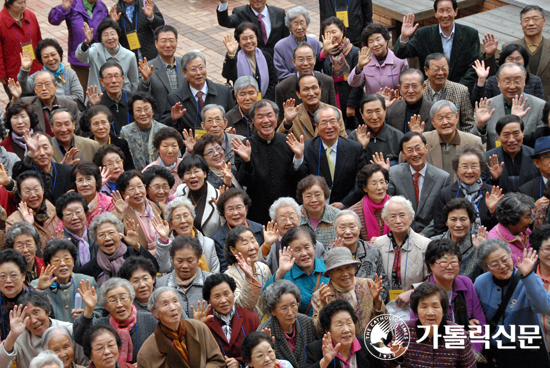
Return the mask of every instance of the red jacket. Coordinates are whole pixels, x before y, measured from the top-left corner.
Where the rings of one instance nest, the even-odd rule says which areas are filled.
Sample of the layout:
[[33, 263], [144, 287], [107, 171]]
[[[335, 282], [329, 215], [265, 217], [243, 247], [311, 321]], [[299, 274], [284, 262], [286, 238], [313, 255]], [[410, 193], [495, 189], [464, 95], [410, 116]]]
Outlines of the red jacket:
[[[23, 16], [23, 27], [10, 15], [7, 8], [4, 7], [0, 13], [0, 78], [12, 78], [16, 80], [21, 66], [20, 54], [22, 50], [21, 44], [29, 43], [32, 39], [33, 51], [36, 47], [38, 42], [42, 40], [39, 24], [34, 13], [26, 9]], [[37, 71], [42, 69], [42, 65], [35, 59], [33, 63], [29, 74], [33, 74]]]

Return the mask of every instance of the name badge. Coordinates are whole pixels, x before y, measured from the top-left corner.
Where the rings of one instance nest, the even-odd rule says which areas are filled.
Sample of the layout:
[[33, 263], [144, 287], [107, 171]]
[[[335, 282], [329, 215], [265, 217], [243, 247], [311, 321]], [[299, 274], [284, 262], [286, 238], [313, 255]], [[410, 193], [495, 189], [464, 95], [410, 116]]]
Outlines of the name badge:
[[24, 55], [27, 54], [34, 60], [36, 59], [35, 57], [34, 50], [33, 46], [31, 42], [29, 42], [27, 43], [21, 44], [22, 50]]
[[495, 143], [495, 147], [500, 147], [501, 145], [501, 144], [500, 140], [496, 140]]
[[261, 92], [258, 92], [258, 101], [262, 99]]
[[396, 289], [394, 290], [389, 290], [389, 294], [390, 302], [395, 300], [398, 296], [404, 292], [404, 290], [400, 289]]
[[130, 50], [134, 50], [139, 49], [141, 48], [139, 40], [137, 34], [137, 32], [133, 32], [126, 34], [129, 45]]
[[349, 26], [348, 15], [348, 11], [346, 10], [342, 10], [344, 11], [337, 11], [336, 14], [337, 18], [343, 21], [344, 24], [347, 29]]
[[195, 135], [197, 135], [199, 139], [200, 138], [205, 134], [207, 133], [206, 130], [200, 129], [195, 129]]

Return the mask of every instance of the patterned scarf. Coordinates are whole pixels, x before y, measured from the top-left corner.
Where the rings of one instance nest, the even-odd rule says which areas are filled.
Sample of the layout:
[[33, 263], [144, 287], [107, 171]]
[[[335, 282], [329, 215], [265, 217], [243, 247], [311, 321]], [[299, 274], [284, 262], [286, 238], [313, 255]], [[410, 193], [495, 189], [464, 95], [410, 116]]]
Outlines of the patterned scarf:
[[332, 76], [335, 82], [346, 81], [351, 69], [347, 62], [346, 57], [349, 53], [353, 46], [348, 38], [345, 38], [340, 44], [339, 46], [333, 49], [329, 52], [329, 56], [332, 64], [333, 65]]
[[[58, 69], [54, 72], [54, 74], [56, 81], [59, 81], [63, 83], [67, 83], [66, 82], [64, 78], [64, 73], [65, 69], [63, 63], [61, 62]], [[44, 71], [48, 71], [50, 72], [52, 71], [45, 66], [43, 68]]]
[[214, 316], [220, 320], [220, 323], [223, 331], [227, 340], [227, 342], [230, 342], [232, 333], [231, 322], [234, 316], [236, 311], [235, 306], [233, 306], [233, 308], [227, 315], [223, 315], [219, 313], [214, 309], [212, 309], [213, 313]]
[[[20, 136], [16, 134], [16, 133], [12, 131], [11, 134], [11, 138], [13, 143], [14, 143], [25, 150], [25, 156], [27, 153], [27, 147], [23, 136]], [[31, 129], [29, 133], [29, 135], [32, 135], [34, 133], [32, 129]]]
[[99, 276], [97, 280], [99, 286], [110, 277], [112, 277], [118, 273], [118, 271], [124, 262], [125, 261], [123, 256], [127, 251], [127, 247], [124, 243], [120, 242], [118, 249], [111, 255], [107, 255], [100, 250], [97, 255], [97, 260], [98, 264], [103, 271]]
[[473, 184], [469, 185], [464, 183], [459, 179], [457, 181], [460, 191], [464, 194], [465, 198], [471, 203], [476, 210], [476, 218], [475, 222], [472, 227], [472, 234], [477, 234], [477, 230], [481, 225], [481, 221], [478, 206], [479, 201], [483, 198], [481, 191], [482, 186], [483, 188], [483, 183], [481, 178], [477, 178], [479, 179]]
[[334, 282], [331, 280], [330, 282], [332, 286], [336, 291], [336, 296], [338, 299], [342, 299], [346, 300], [355, 308], [357, 305], [357, 296], [355, 291], [356, 285], [356, 279], [354, 276], [353, 279], [352, 285], [346, 288], [343, 288], [339, 286]]
[[33, 210], [34, 214], [34, 218], [36, 222], [40, 224], [40, 226], [43, 226], [44, 224], [49, 218], [47, 211], [46, 201], [43, 201], [38, 209], [39, 210]]
[[180, 322], [179, 331], [174, 331], [160, 323], [159, 324], [160, 328], [167, 338], [171, 340], [174, 347], [180, 354], [186, 363], [189, 364], [189, 360], [187, 348], [185, 340], [185, 326], [182, 319]]
[[133, 345], [132, 340], [130, 334], [131, 329], [136, 325], [137, 319], [137, 310], [134, 304], [131, 308], [132, 310], [130, 316], [124, 321], [119, 321], [115, 319], [111, 314], [109, 320], [110, 325], [116, 330], [120, 337], [122, 341], [121, 347], [119, 351], [119, 355], [118, 362], [131, 362], [133, 359]]

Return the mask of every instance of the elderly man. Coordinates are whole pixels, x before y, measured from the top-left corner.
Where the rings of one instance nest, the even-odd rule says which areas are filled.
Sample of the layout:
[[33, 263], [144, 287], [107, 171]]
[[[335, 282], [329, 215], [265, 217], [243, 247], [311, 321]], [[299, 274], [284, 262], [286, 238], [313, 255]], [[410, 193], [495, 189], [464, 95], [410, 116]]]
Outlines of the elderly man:
[[475, 123], [474, 112], [470, 99], [470, 95], [467, 87], [459, 83], [453, 82], [448, 80], [449, 70], [449, 61], [445, 54], [441, 53], [434, 53], [427, 56], [425, 60], [424, 71], [428, 78], [426, 85], [423, 92], [423, 96], [429, 100], [435, 102], [442, 100], [447, 100], [453, 103], [458, 110], [459, 115], [458, 130], [465, 132], [469, 132]]
[[550, 99], [550, 58], [547, 56], [550, 55], [550, 39], [543, 37], [542, 30], [546, 23], [544, 11], [540, 6], [534, 5], [528, 5], [521, 10], [520, 14], [521, 26], [524, 34], [523, 38], [510, 42], [521, 45], [529, 52], [529, 63], [527, 71], [541, 78], [545, 94], [547, 100]]
[[317, 58], [313, 48], [309, 44], [302, 42], [294, 49], [292, 61], [298, 72], [286, 78], [277, 85], [275, 91], [275, 100], [280, 110], [279, 121], [284, 120], [284, 111], [283, 104], [290, 98], [296, 99], [296, 103], [301, 104], [302, 100], [296, 96], [296, 83], [300, 75], [305, 74], [314, 74], [317, 76], [321, 90], [320, 101], [329, 105], [336, 106], [336, 102], [334, 82], [332, 77], [322, 73], [315, 72], [314, 69]]
[[168, 99], [163, 116], [162, 121], [165, 125], [171, 126], [180, 131], [184, 129], [200, 129], [200, 113], [204, 106], [210, 104], [215, 104], [223, 106], [226, 112], [231, 110], [234, 105], [229, 88], [225, 85], [219, 84], [207, 79], [206, 60], [202, 54], [196, 51], [190, 51], [182, 57], [181, 64], [185, 78], [183, 85], [176, 90], [169, 93]]
[[285, 11], [278, 7], [266, 5], [267, 0], [249, 0], [249, 5], [245, 5], [234, 8], [231, 16], [228, 15], [228, 0], [221, 0], [217, 10], [217, 16], [219, 25], [228, 28], [235, 28], [240, 24], [244, 22], [249, 22], [255, 24], [259, 30], [258, 47], [263, 50], [268, 51], [270, 55], [274, 55], [274, 48], [276, 43], [289, 35], [289, 30], [285, 24]]
[[476, 74], [472, 66], [476, 60], [481, 58], [480, 45], [477, 29], [455, 23], [454, 20], [458, 14], [458, 5], [456, 0], [435, 0], [433, 4], [435, 16], [439, 24], [421, 27], [417, 32], [418, 24], [414, 24], [415, 15], [409, 14], [404, 17], [399, 40], [395, 42], [394, 51], [396, 56], [403, 59], [418, 57], [420, 65], [424, 65], [426, 56], [433, 53], [444, 53], [450, 61], [448, 80], [466, 85], [471, 91], [476, 79]]
[[[55, 94], [57, 87], [57, 83], [53, 75], [47, 71], [38, 71], [35, 77], [35, 83], [33, 88], [36, 96], [26, 97], [21, 98], [22, 101], [32, 106], [38, 118], [39, 123], [33, 130], [43, 132], [53, 138], [53, 133], [50, 120], [51, 112], [55, 109], [60, 108], [64, 108], [71, 112], [77, 120], [81, 114], [75, 101], [63, 98], [57, 98]], [[21, 89], [19, 88], [15, 92], [12, 87], [12, 94], [13, 96], [12, 103], [19, 99], [21, 95]], [[79, 128], [77, 133], [81, 132]]]
[[168, 94], [178, 89], [183, 85], [185, 79], [182, 69], [177, 67], [181, 62], [181, 58], [174, 56], [177, 48], [178, 33], [176, 28], [170, 25], [162, 25], [155, 29], [154, 35], [155, 41], [155, 46], [158, 52], [158, 56], [147, 63], [148, 60], [140, 61], [140, 71], [143, 77], [138, 87], [138, 91], [145, 91], [153, 95], [157, 101], [157, 106], [155, 110], [154, 119], [159, 120], [166, 109]]
[[422, 232], [425, 237], [434, 236], [432, 226], [428, 227], [433, 218], [435, 203], [441, 189], [451, 184], [450, 174], [428, 163], [426, 158], [428, 150], [427, 142], [425, 137], [417, 132], [409, 132], [404, 135], [400, 142], [400, 150], [406, 161], [389, 169], [390, 177], [390, 182], [387, 187], [387, 193], [392, 196], [397, 195], [407, 198], [412, 204], [415, 215], [412, 227], [415, 232]]
[[342, 118], [339, 110], [331, 105], [318, 108], [314, 115], [314, 120], [319, 135], [303, 143], [303, 140], [299, 141], [291, 134], [286, 142], [294, 153], [293, 168], [298, 174], [299, 178], [303, 178], [309, 174], [323, 176], [331, 190], [329, 202], [332, 206], [343, 209], [354, 204], [363, 196], [362, 191], [355, 183], [356, 174], [366, 163], [362, 146], [358, 143], [338, 135], [340, 123]]
[[386, 116], [386, 122], [401, 132], [406, 133], [409, 131], [409, 123], [414, 116], [420, 117], [421, 121], [425, 123], [424, 130], [429, 131], [433, 129], [429, 113], [433, 103], [423, 96], [424, 75], [418, 69], [410, 68], [403, 71], [399, 77], [399, 84], [398, 88], [403, 99], [396, 101], [388, 108]]
[[500, 187], [506, 192], [514, 192], [518, 191], [519, 187], [540, 175], [539, 170], [535, 165], [531, 157], [534, 153], [533, 149], [527, 146], [523, 145], [524, 129], [524, 123], [517, 115], [508, 115], [499, 119], [495, 127], [496, 132], [501, 145], [486, 152], [486, 156], [489, 170], [485, 170], [483, 174], [484, 179], [490, 179], [489, 183]]
[[250, 137], [241, 142], [236, 138], [232, 140], [233, 149], [236, 153], [235, 162], [237, 169], [237, 180], [245, 189], [253, 202], [248, 212], [248, 218], [258, 223], [265, 224], [269, 221], [268, 209], [275, 200], [284, 196], [294, 196], [297, 183], [296, 179], [290, 168], [293, 158], [293, 153], [286, 143], [286, 135], [276, 132], [278, 109], [277, 105], [269, 100], [260, 100], [254, 104], [250, 110], [250, 115], [257, 131]]
[[472, 128], [471, 133], [482, 137], [487, 142], [487, 150], [490, 150], [498, 146], [497, 142], [498, 138], [495, 128], [497, 121], [504, 116], [512, 114], [520, 117], [523, 122], [525, 128], [523, 133], [528, 134], [535, 131], [538, 126], [542, 126], [542, 112], [544, 107], [545, 101], [523, 92], [527, 73], [524, 67], [515, 63], [506, 63], [501, 65], [496, 74], [499, 88], [502, 93], [492, 98], [488, 101], [482, 99], [476, 109], [476, 125]]
[[52, 158], [54, 162], [60, 162], [65, 164], [72, 165], [84, 161], [92, 162], [95, 153], [99, 147], [99, 143], [93, 140], [75, 135], [76, 126], [76, 122], [73, 115], [67, 109], [58, 109], [53, 111], [51, 116], [52, 128], [54, 135], [53, 141], [54, 145]]
[[550, 203], [550, 199], [542, 195], [548, 183], [548, 179], [550, 178], [550, 137], [542, 137], [536, 141], [534, 152], [531, 157], [535, 165], [540, 171], [540, 175], [527, 182], [519, 187], [519, 192], [523, 193], [532, 197], [536, 202], [536, 207], [539, 208]]
[[[318, 135], [318, 131], [313, 123], [313, 117], [316, 111], [320, 108], [328, 105], [319, 101], [322, 91], [319, 80], [315, 74], [301, 74], [296, 81], [296, 96], [304, 102], [295, 107], [295, 99], [290, 99], [283, 103], [284, 111], [284, 120], [277, 130], [278, 132], [287, 134], [291, 132], [297, 137], [303, 136], [304, 140], [308, 140]], [[339, 135], [347, 139], [344, 122], [342, 118], [339, 119]], [[338, 109], [340, 117], [342, 114]]]
[[484, 150], [482, 143], [481, 138], [469, 133], [462, 132], [457, 128], [460, 114], [457, 108], [452, 102], [445, 100], [440, 100], [433, 105], [430, 111], [430, 114], [435, 130], [423, 133], [427, 142], [428, 150], [426, 158], [428, 163], [447, 172], [452, 178], [453, 183], [457, 178], [456, 173], [452, 166], [452, 161], [455, 157], [459, 149], [467, 145], [475, 145]]
[[228, 122], [224, 108], [219, 105], [211, 104], [204, 107], [201, 113], [202, 120], [201, 125], [202, 129], [208, 133], [218, 138], [222, 143], [222, 147], [225, 153], [225, 161], [234, 165], [235, 152], [233, 150], [234, 147], [232, 143], [233, 137], [242, 140], [246, 137], [240, 135], [228, 133], [225, 130]]
[[240, 76], [235, 82], [233, 88], [235, 92], [235, 97], [238, 104], [225, 114], [228, 122], [227, 126], [235, 130], [236, 134], [247, 137], [247, 138], [254, 134], [256, 130], [251, 118], [248, 115], [251, 107], [258, 99], [258, 84], [255, 78], [250, 76]]

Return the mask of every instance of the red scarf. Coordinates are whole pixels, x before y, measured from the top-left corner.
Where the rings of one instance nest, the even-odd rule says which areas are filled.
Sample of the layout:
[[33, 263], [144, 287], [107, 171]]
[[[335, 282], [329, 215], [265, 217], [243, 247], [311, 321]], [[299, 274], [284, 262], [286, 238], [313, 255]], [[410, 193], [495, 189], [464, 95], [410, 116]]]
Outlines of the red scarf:
[[119, 351], [119, 355], [118, 362], [131, 362], [133, 359], [133, 345], [132, 340], [130, 334], [130, 330], [136, 325], [137, 319], [137, 310], [135, 306], [136, 305], [132, 305], [132, 311], [129, 317], [124, 321], [118, 321], [111, 315], [109, 319], [110, 325], [116, 330], [120, 337], [122, 341], [122, 345]]

